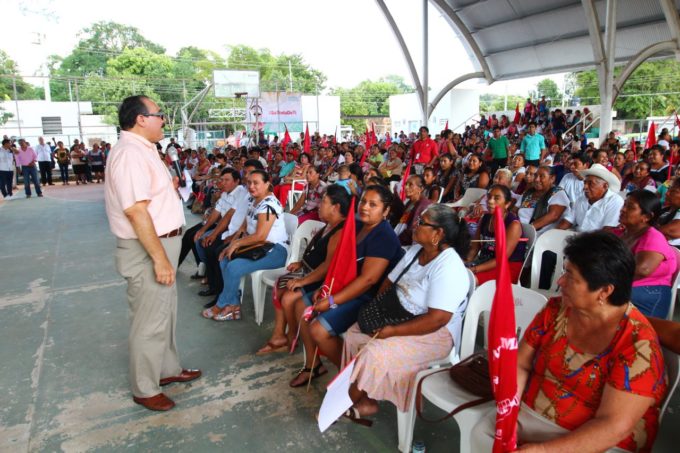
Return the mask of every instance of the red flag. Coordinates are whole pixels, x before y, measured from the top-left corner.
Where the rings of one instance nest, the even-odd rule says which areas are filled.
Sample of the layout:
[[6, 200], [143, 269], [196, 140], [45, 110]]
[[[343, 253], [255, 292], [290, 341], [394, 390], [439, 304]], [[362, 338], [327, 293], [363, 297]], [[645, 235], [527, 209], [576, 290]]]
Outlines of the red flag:
[[336, 126], [334, 134], [331, 139], [331, 143], [334, 145], [336, 145], [337, 141], [337, 126]]
[[448, 130], [448, 121], [447, 119], [444, 130]]
[[410, 175], [411, 167], [411, 162], [409, 162], [403, 173], [401, 184], [401, 188], [400, 197], [401, 201], [404, 202], [406, 196], [405, 191], [405, 186], [406, 182]]
[[352, 197], [348, 215], [343, 228], [340, 239], [337, 245], [326, 275], [321, 291], [322, 298], [329, 295], [336, 294], [357, 277], [356, 254], [356, 237], [354, 217], [355, 198]]
[[655, 125], [654, 121], [651, 121], [649, 126], [648, 135], [648, 136], [645, 143], [645, 149], [649, 149], [657, 143], [656, 138]]
[[292, 141], [290, 136], [286, 125], [284, 123], [285, 131], [284, 137], [281, 143], [281, 147], [284, 161], [286, 161], [286, 149], [288, 144]]
[[309, 131], [308, 124], [307, 122], [304, 140], [303, 150], [306, 154], [311, 152], [311, 138], [309, 134]]
[[500, 453], [514, 451], [517, 445], [516, 426], [519, 409], [519, 401], [517, 395], [517, 350], [518, 344], [515, 320], [514, 302], [507, 256], [504, 218], [500, 207], [496, 207], [494, 214], [495, 230], [495, 254], [497, 266], [496, 289], [489, 318], [488, 345], [489, 370], [496, 403], [496, 426], [493, 453]]
[[513, 121], [518, 126], [521, 120], [521, 116], [519, 107], [519, 103], [516, 104], [515, 115]]
[[386, 135], [385, 146], [386, 144], [386, 148], [387, 147], [391, 146], [392, 141], [391, 140], [391, 136], [388, 132]]
[[371, 141], [372, 145], [378, 144], [378, 142], [377, 137], [375, 131], [375, 125], [376, 124], [372, 123], [371, 136]]

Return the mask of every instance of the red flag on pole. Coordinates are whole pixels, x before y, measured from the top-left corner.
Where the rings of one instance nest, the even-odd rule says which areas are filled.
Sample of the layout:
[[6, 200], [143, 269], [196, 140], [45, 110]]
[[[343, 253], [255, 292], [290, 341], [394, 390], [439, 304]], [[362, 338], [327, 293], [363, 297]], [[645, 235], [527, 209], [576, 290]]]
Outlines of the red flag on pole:
[[448, 130], [448, 125], [449, 123], [447, 119], [444, 130]]
[[400, 198], [403, 203], [404, 201], [406, 196], [405, 191], [405, 186], [406, 182], [410, 175], [411, 167], [411, 162], [409, 162], [403, 173], [402, 179], [401, 182], [401, 187]]
[[376, 124], [372, 123], [371, 136], [371, 141], [372, 145], [378, 144], [378, 142], [377, 137], [375, 131], [375, 125]]
[[391, 146], [392, 142], [391, 140], [391, 136], [389, 132], [386, 134], [386, 138], [385, 143], [386, 147], [387, 147]]
[[284, 123], [285, 131], [284, 137], [281, 143], [281, 147], [284, 161], [286, 161], [286, 149], [288, 144], [292, 141], [290, 136], [286, 125]]
[[321, 291], [322, 298], [334, 294], [336, 294], [348, 284], [355, 279], [357, 275], [356, 256], [356, 237], [354, 217], [355, 198], [352, 197], [348, 215], [343, 228], [340, 239], [337, 245], [326, 275]]
[[303, 150], [306, 154], [311, 152], [311, 139], [309, 135], [309, 131], [308, 124], [307, 122], [304, 140]]
[[336, 126], [334, 134], [331, 139], [331, 142], [334, 146], [337, 142], [337, 126]]
[[649, 126], [648, 135], [648, 136], [645, 143], [645, 149], [649, 149], [657, 143], [656, 138], [655, 125], [654, 121], [651, 121]]
[[517, 443], [516, 426], [519, 409], [519, 401], [517, 397], [517, 352], [518, 344], [515, 320], [514, 302], [507, 256], [504, 218], [500, 207], [496, 207], [494, 214], [495, 230], [495, 253], [497, 266], [496, 289], [489, 318], [488, 345], [489, 370], [496, 403], [496, 426], [493, 453], [502, 453], [516, 450]]
[[515, 113], [513, 121], [516, 125], [519, 125], [521, 120], [521, 116], [519, 107], [519, 103], [517, 103], [516, 106]]

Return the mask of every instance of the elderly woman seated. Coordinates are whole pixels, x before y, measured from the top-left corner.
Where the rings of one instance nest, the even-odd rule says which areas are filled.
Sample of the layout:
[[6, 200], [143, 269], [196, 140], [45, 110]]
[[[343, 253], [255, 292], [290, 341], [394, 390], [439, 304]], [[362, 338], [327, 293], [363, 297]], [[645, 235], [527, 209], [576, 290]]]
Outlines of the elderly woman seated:
[[662, 233], [653, 226], [661, 209], [660, 201], [654, 193], [644, 190], [636, 190], [628, 194], [620, 213], [620, 228], [613, 230], [631, 249], [635, 257], [636, 265], [631, 300], [640, 311], [647, 316], [666, 318], [670, 307], [672, 281], [677, 265], [674, 252]]
[[[415, 243], [392, 271], [381, 286], [379, 294], [392, 294], [402, 310], [408, 313], [403, 319], [410, 319], [396, 325], [385, 325], [374, 332], [362, 332], [366, 327], [360, 323], [352, 325], [346, 334], [342, 361], [347, 362], [361, 350], [354, 367], [349, 395], [355, 405], [344, 415], [364, 425], [372, 423], [362, 418], [375, 414], [378, 410], [377, 400], [389, 400], [401, 411], [406, 411], [414, 383], [416, 374], [431, 362], [448, 356], [455, 342], [459, 341], [469, 282], [461, 256], [466, 255], [470, 240], [465, 223], [451, 210], [443, 205], [436, 204], [429, 207], [422, 215], [413, 236]], [[394, 283], [396, 291], [388, 291]], [[371, 337], [377, 333], [377, 338], [371, 342]]]
[[[647, 319], [630, 301], [636, 259], [625, 243], [611, 233], [598, 231], [574, 236], [568, 239], [565, 249], [565, 271], [559, 281], [562, 296], [551, 299], [542, 311], [538, 313], [526, 331], [518, 351], [518, 394], [521, 399], [518, 422], [518, 440], [522, 452], [633, 451], [650, 452], [657, 433], [660, 407], [666, 391], [663, 356], [654, 330]], [[472, 433], [472, 451], [491, 451], [495, 424], [495, 409], [476, 425]]]

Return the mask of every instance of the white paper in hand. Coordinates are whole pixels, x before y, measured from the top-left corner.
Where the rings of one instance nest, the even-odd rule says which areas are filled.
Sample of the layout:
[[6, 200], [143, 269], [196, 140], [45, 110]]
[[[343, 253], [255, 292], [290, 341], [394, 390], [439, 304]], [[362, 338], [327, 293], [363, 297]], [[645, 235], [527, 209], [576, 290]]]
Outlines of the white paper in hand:
[[186, 183], [184, 187], [179, 186], [179, 192], [184, 202], [188, 201], [188, 200], [191, 195], [193, 182], [190, 175], [189, 171], [185, 169], [184, 171], [184, 175]]
[[318, 418], [318, 424], [319, 428], [322, 433], [330, 426], [351, 407], [353, 403], [349, 396], [350, 381], [356, 358], [350, 361], [345, 367], [327, 387], [327, 392], [321, 406]]

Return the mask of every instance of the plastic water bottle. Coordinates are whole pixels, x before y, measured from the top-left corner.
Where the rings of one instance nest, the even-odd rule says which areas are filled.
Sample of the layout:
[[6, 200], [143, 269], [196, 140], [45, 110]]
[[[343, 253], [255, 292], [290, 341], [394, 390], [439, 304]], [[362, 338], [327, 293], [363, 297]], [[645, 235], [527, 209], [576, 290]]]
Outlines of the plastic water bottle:
[[425, 453], [426, 451], [425, 443], [422, 441], [415, 441], [413, 444], [412, 449], [412, 453]]

